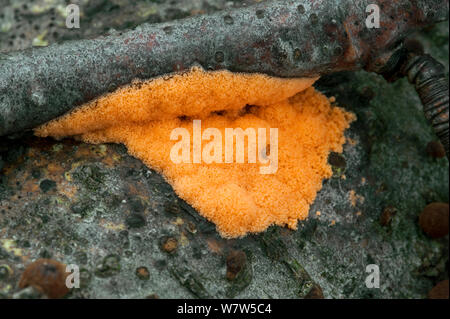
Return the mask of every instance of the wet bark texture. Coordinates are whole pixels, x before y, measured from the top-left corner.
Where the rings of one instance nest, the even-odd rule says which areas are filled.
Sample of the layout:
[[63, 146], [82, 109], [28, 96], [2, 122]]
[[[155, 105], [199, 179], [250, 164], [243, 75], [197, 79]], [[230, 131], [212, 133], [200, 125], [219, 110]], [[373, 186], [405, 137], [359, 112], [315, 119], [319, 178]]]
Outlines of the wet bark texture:
[[[67, 297], [178, 298], [230, 297], [279, 298], [388, 298], [425, 297], [435, 283], [448, 277], [448, 236], [441, 239], [429, 239], [418, 226], [418, 216], [426, 204], [437, 201], [448, 202], [448, 163], [446, 159], [430, 157], [426, 152], [427, 144], [436, 138], [423, 115], [420, 99], [406, 78], [389, 84], [380, 76], [361, 71], [336, 73], [322, 78], [315, 86], [327, 95], [336, 97], [338, 104], [355, 113], [358, 119], [348, 132], [343, 154], [332, 154], [329, 159], [335, 175], [325, 182], [310, 210], [310, 217], [294, 231], [274, 226], [264, 233], [234, 240], [224, 240], [217, 235], [214, 225], [206, 221], [177, 196], [161, 176], [127, 154], [122, 145], [90, 145], [69, 140], [40, 139], [27, 134], [15, 139], [3, 137], [0, 142], [0, 297], [26, 297], [28, 292], [18, 288], [19, 279], [26, 265], [37, 258], [43, 257], [81, 266], [82, 272], [82, 288], [71, 291]], [[66, 30], [60, 8], [66, 1], [0, 1], [0, 51], [5, 53], [14, 49], [57, 42], [61, 40], [90, 38], [108, 32], [116, 34], [144, 22], [163, 22], [196, 14], [210, 13], [229, 6], [244, 6], [242, 1], [227, 2], [218, 0], [150, 1], [89, 1], [82, 7], [81, 29]], [[445, 65], [448, 78], [448, 23], [442, 23], [413, 36], [424, 45], [424, 50]], [[380, 289], [368, 289], [365, 284], [366, 268], [370, 263], [380, 266]]]
[[382, 71], [386, 64], [395, 63], [397, 56], [394, 52], [405, 37], [414, 30], [448, 19], [448, 0], [418, 0], [412, 5], [409, 0], [394, 1], [378, 0], [380, 28], [367, 28], [366, 23], [366, 7], [373, 2], [369, 0], [310, 1], [288, 0], [281, 1], [267, 0], [254, 5], [157, 24], [142, 24], [133, 31], [87, 40], [67, 42], [38, 49], [30, 49], [3, 55], [0, 60], [0, 136], [18, 132], [35, 127], [67, 112], [75, 107], [127, 84], [136, 79], [148, 79], [176, 72], [189, 70], [193, 65], [199, 65], [208, 70], [227, 69], [234, 72], [259, 72], [280, 77], [313, 77], [343, 70], [359, 70]]

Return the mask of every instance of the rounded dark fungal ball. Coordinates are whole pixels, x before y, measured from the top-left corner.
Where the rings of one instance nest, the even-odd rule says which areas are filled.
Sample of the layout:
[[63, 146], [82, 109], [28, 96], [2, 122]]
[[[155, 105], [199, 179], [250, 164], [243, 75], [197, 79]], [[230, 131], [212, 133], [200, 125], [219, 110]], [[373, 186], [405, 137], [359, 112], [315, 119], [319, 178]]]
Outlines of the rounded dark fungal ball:
[[21, 277], [18, 287], [22, 289], [30, 286], [52, 299], [62, 298], [69, 292], [69, 288], [66, 285], [66, 278], [69, 273], [66, 273], [66, 265], [55, 260], [47, 259], [39, 259], [27, 266]]
[[227, 255], [226, 262], [227, 267], [226, 274], [226, 279], [231, 280], [235, 279], [245, 266], [247, 261], [247, 257], [244, 251], [232, 251]]
[[432, 141], [427, 144], [426, 151], [429, 156], [435, 158], [441, 158], [445, 157], [445, 150], [443, 144], [438, 141]]
[[429, 292], [428, 295], [429, 300], [430, 299], [449, 299], [449, 279], [438, 282]]
[[324, 299], [322, 288], [318, 285], [316, 284], [315, 283], [305, 297], [305, 299]]
[[175, 252], [178, 246], [178, 242], [176, 238], [172, 237], [164, 237], [161, 241], [161, 246], [162, 250], [168, 253], [172, 253]]
[[149, 280], [150, 276], [149, 272], [147, 267], [138, 267], [136, 270], [136, 275], [139, 279], [144, 280]]
[[419, 224], [421, 228], [429, 237], [434, 238], [440, 238], [448, 234], [449, 230], [449, 205], [446, 203], [442, 203], [436, 202], [430, 204], [426, 206], [422, 212], [419, 217]]

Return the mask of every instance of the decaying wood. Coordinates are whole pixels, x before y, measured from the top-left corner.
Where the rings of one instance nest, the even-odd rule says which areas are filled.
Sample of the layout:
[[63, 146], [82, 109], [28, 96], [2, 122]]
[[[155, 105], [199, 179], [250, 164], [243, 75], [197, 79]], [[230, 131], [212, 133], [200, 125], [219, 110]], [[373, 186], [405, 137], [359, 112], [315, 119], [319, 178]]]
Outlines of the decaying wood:
[[[448, 0], [418, 0], [412, 5], [410, 1], [366, 0], [346, 0], [290, 1], [268, 1], [244, 8], [224, 11], [210, 15], [198, 16], [168, 23], [145, 25], [121, 35], [113, 35], [90, 40], [74, 41], [38, 49], [34, 48], [0, 56], [0, 136], [6, 135], [32, 128], [61, 115], [83, 103], [131, 82], [134, 79], [147, 79], [188, 69], [195, 64], [210, 70], [226, 69], [239, 72], [259, 72], [281, 77], [298, 77], [318, 75], [344, 70], [366, 69], [370, 71], [383, 72], [382, 68], [391, 61], [399, 43], [410, 32], [430, 24], [448, 19]], [[369, 14], [365, 11], [369, 4], [377, 4], [380, 9], [380, 28], [367, 28], [365, 22]]]

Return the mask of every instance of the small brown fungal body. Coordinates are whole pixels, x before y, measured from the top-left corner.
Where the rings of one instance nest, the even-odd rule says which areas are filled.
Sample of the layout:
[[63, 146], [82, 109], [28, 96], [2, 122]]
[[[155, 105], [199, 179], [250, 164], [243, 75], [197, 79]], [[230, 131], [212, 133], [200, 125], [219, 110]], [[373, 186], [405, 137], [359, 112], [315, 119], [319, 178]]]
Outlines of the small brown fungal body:
[[163, 238], [161, 247], [162, 247], [163, 250], [169, 253], [172, 253], [177, 249], [178, 243], [177, 239], [172, 237], [165, 237], [167, 238]]
[[305, 299], [324, 299], [322, 288], [319, 285], [315, 284], [313, 286], [305, 297]]
[[149, 272], [147, 267], [138, 267], [136, 270], [136, 274], [139, 279], [144, 280], [148, 280], [150, 276]]
[[241, 251], [237, 251], [233, 250], [227, 255], [226, 264], [227, 265], [226, 278], [229, 280], [234, 280], [237, 276], [244, 268], [246, 266], [247, 258], [245, 252]]
[[448, 234], [449, 230], [449, 205], [446, 203], [440, 203], [436, 202], [430, 204], [426, 206], [422, 212], [419, 217], [419, 224], [422, 229], [426, 234], [432, 238], [440, 238]]
[[435, 158], [442, 158], [446, 156], [444, 147], [441, 142], [437, 141], [432, 141], [427, 144], [426, 151], [429, 156]]
[[449, 279], [438, 282], [433, 288], [432, 288], [428, 294], [428, 298], [431, 299], [449, 299]]
[[391, 206], [387, 206], [383, 211], [381, 215], [380, 216], [380, 225], [382, 226], [386, 226], [390, 225], [391, 222], [397, 211], [397, 210], [395, 207]]
[[66, 285], [66, 278], [68, 274], [66, 271], [66, 265], [54, 260], [48, 259], [38, 259], [27, 267], [22, 275], [18, 287], [22, 289], [31, 286], [40, 292], [44, 293], [48, 298], [55, 299], [64, 297], [69, 291], [69, 289]]

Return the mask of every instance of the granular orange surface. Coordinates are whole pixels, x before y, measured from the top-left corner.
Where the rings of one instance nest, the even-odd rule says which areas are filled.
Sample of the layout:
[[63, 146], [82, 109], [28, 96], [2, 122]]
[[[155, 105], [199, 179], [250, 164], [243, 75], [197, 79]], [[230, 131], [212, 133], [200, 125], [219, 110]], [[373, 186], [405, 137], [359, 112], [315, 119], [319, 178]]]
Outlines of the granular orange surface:
[[[331, 177], [332, 171], [326, 160], [330, 151], [342, 152], [342, 146], [345, 141], [344, 131], [354, 119], [354, 115], [332, 105], [329, 99], [311, 87], [316, 78], [282, 79], [259, 74], [244, 74], [225, 71], [206, 72], [199, 68], [193, 68], [188, 72], [146, 81], [139, 81], [88, 103], [73, 111], [36, 129], [35, 134], [42, 137], [51, 136], [58, 138], [77, 135], [84, 141], [92, 143], [103, 143], [112, 142], [126, 144], [130, 154], [140, 159], [147, 165], [160, 172], [173, 187], [176, 193], [190, 204], [204, 217], [216, 224], [218, 231], [225, 237], [239, 237], [251, 232], [261, 232], [273, 224], [296, 229], [298, 220], [307, 218], [309, 208], [322, 186], [323, 179]], [[193, 163], [193, 120], [201, 120], [201, 130], [216, 128], [225, 136], [225, 128], [254, 128], [257, 133], [259, 128], [266, 128], [267, 145], [256, 145], [258, 154], [256, 163], [248, 163], [248, 138], [245, 144], [245, 163], [237, 163], [235, 157], [232, 163], [225, 163], [225, 154], [218, 153], [217, 162], [208, 163]], [[172, 148], [182, 139], [170, 140], [171, 133], [174, 128], [185, 128], [190, 134], [190, 163], [174, 163], [170, 156]], [[278, 151], [278, 168], [271, 174], [261, 174], [261, 167], [268, 166], [257, 159], [274, 155]], [[278, 128], [278, 146], [270, 144], [269, 128]], [[209, 141], [204, 137], [200, 147], [204, 151], [216, 136]], [[225, 143], [223, 139], [217, 143], [225, 150]], [[216, 155], [216, 149], [211, 153], [210, 147], [206, 152]], [[236, 152], [236, 140], [232, 148]]]

